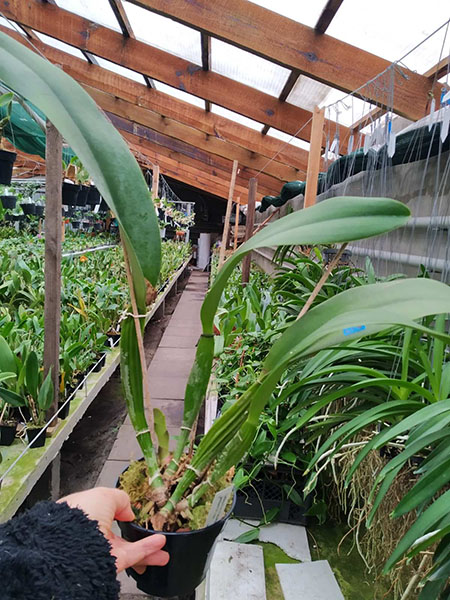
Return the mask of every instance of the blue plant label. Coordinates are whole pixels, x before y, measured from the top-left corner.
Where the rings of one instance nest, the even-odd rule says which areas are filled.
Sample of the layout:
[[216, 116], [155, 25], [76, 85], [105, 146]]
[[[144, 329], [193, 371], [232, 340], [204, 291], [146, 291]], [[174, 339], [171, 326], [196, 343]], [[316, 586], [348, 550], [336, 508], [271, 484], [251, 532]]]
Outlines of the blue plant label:
[[343, 330], [343, 334], [346, 336], [351, 335], [357, 333], [366, 329], [366, 326], [364, 325], [359, 325], [361, 326], [356, 326], [345, 328]]

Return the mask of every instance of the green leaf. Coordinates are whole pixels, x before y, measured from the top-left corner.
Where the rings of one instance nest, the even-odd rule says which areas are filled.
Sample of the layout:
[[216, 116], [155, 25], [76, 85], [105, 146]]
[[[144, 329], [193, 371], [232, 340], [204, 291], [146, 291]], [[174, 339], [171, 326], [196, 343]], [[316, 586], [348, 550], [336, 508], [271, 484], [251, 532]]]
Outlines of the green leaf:
[[242, 534], [233, 540], [236, 543], [241, 543], [243, 544], [251, 542], [255, 540], [259, 539], [260, 529], [259, 527], [256, 527]]
[[12, 372], [17, 374], [17, 366], [15, 357], [4, 337], [0, 336], [0, 371], [7, 372]]
[[39, 373], [39, 365], [37, 356], [35, 352], [31, 351], [28, 356], [26, 360], [25, 367], [25, 383], [28, 391], [32, 398], [36, 401], [38, 397]]
[[107, 119], [87, 92], [73, 79], [63, 71], [5, 34], [0, 32], [0, 45], [2, 56], [0, 63], [0, 79], [13, 89], [40, 109], [55, 126], [76, 153], [115, 215], [124, 234], [128, 246], [133, 249], [145, 277], [155, 286], [158, 277], [160, 265], [160, 234], [156, 215], [149, 191], [141, 170], [121, 135]]
[[54, 388], [51, 373], [52, 369], [50, 369], [41, 387], [40, 387], [37, 399], [37, 403], [39, 407], [42, 411], [47, 411], [52, 404], [53, 399], [54, 395]]
[[158, 441], [159, 446], [158, 451], [158, 457], [161, 464], [164, 459], [169, 453], [169, 442], [170, 440], [166, 425], [166, 419], [164, 413], [158, 408], [153, 408], [154, 425], [155, 431]]
[[12, 379], [14, 379], [18, 376], [14, 373], [2, 372], [0, 372], [0, 382], [6, 381]]
[[14, 407], [19, 407], [26, 406], [26, 399], [22, 396], [12, 391], [5, 388], [0, 387], [0, 397], [8, 404]]

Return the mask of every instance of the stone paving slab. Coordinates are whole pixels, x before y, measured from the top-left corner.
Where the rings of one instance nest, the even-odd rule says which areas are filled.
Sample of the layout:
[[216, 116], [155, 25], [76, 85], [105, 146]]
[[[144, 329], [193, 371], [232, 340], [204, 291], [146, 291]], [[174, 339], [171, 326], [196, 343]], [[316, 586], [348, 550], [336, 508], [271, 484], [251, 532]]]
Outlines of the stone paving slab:
[[321, 560], [319, 561], [309, 562], [297, 564], [277, 564], [276, 567], [285, 600], [345, 600], [333, 573], [328, 561]]
[[160, 346], [162, 348], [173, 348], [195, 348], [198, 341], [199, 337], [198, 335], [186, 337], [181, 337], [177, 335], [166, 335], [161, 339]]
[[[273, 523], [260, 528], [259, 540], [262, 542], [267, 542], [275, 544], [283, 550], [290, 557], [300, 561], [311, 561], [311, 557], [306, 529], [302, 526], [279, 523]], [[225, 526], [221, 536], [222, 539], [231, 541], [235, 539], [243, 533], [252, 529], [252, 525], [258, 526], [258, 521], [246, 520], [249, 525], [236, 519], [230, 519]]]
[[263, 552], [261, 546], [221, 541], [216, 545], [207, 580], [206, 591], [206, 600], [266, 600]]
[[183, 400], [187, 378], [187, 377], [181, 377], [177, 376], [177, 370], [174, 365], [172, 368], [172, 375], [168, 377], [158, 376], [153, 376], [150, 380], [150, 392], [153, 405], [153, 398], [168, 399], [174, 399]]
[[196, 351], [195, 348], [163, 348], [159, 347], [156, 352], [151, 362], [150, 367], [161, 362], [172, 365], [172, 368], [178, 368], [179, 364], [183, 369], [186, 365], [191, 366], [194, 360]]

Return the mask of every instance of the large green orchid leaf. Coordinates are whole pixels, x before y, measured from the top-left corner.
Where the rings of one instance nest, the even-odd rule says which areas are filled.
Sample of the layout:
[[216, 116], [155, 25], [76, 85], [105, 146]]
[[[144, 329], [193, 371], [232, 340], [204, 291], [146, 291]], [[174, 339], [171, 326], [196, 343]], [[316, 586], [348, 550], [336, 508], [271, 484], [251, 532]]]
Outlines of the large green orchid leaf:
[[160, 237], [156, 214], [146, 182], [138, 165], [120, 134], [108, 120], [93, 100], [78, 83], [63, 71], [10, 37], [0, 31], [0, 46], [2, 57], [0, 64], [0, 79], [16, 92], [37, 106], [56, 127], [75, 152], [94, 180], [97, 187], [115, 215], [125, 236], [129, 253], [134, 251], [144, 276], [154, 285], [157, 281], [160, 265]]

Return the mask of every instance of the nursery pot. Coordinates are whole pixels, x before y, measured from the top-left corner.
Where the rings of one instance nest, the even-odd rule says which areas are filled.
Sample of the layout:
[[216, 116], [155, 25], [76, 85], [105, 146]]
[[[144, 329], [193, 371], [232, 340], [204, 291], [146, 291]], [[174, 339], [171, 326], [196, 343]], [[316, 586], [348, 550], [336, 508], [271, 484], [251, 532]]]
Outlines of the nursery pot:
[[[334, 258], [338, 251], [337, 249], [331, 248], [326, 248], [323, 252], [325, 265], [328, 265]], [[352, 253], [350, 250], [344, 250], [339, 260], [339, 265], [347, 265], [349, 264]]]
[[63, 181], [62, 188], [62, 204], [68, 206], [77, 206], [77, 198], [80, 187], [79, 185], [71, 184]]
[[36, 207], [34, 203], [21, 203], [20, 206], [22, 208], [24, 215], [35, 215], [35, 211]]
[[94, 223], [94, 231], [98, 232], [102, 231], [102, 223]]
[[12, 195], [2, 195], [1, 198], [2, 204], [4, 209], [14, 209], [16, 205], [17, 199], [17, 197]]
[[58, 403], [58, 411], [62, 407], [63, 407], [58, 414], [59, 419], [65, 419], [68, 417], [70, 410], [70, 402], [69, 400], [66, 404], [66, 400], [59, 400]]
[[18, 154], [4, 150], [0, 150], [0, 184], [9, 185], [11, 182], [13, 167], [15, 161]]
[[82, 185], [81, 185], [77, 196], [76, 205], [79, 206], [86, 206], [89, 191], [89, 187]]
[[27, 429], [26, 431], [28, 443], [29, 443], [31, 448], [37, 448], [45, 446], [46, 437], [45, 432], [40, 435], [39, 434], [43, 429], [43, 427], [39, 428]]
[[224, 518], [200, 530], [185, 532], [159, 532], [144, 528], [133, 522], [118, 522], [123, 538], [129, 541], [133, 542], [158, 533], [163, 533], [166, 538], [166, 543], [163, 549], [169, 553], [170, 559], [167, 565], [163, 567], [147, 567], [144, 573], [140, 575], [133, 569], [127, 569], [127, 574], [136, 581], [138, 589], [152, 596], [163, 598], [170, 598], [180, 596], [187, 596], [192, 593], [205, 578], [212, 556], [212, 551], [216, 540], [233, 510], [236, 496], [234, 495], [232, 507]]
[[73, 220], [75, 221], [71, 221], [71, 223], [72, 229], [77, 230], [80, 228], [81, 221], [77, 220]]
[[87, 203], [92, 207], [94, 207], [98, 204], [100, 203], [100, 194], [98, 190], [95, 186], [90, 186], [89, 190], [88, 195]]
[[12, 425], [0, 425], [0, 445], [5, 446], [9, 446], [13, 443], [16, 434], [17, 424]]
[[98, 361], [93, 369], [94, 372], [100, 372], [103, 367], [105, 366], [106, 360], [106, 354], [104, 353]]
[[35, 215], [41, 217], [45, 216], [44, 215], [44, 212], [45, 208], [43, 205], [36, 205], [35, 208]]
[[120, 333], [108, 333], [107, 335], [107, 339], [105, 343], [106, 346], [109, 347], [114, 347], [119, 339], [120, 339]]
[[106, 212], [110, 209], [109, 208], [107, 204], [103, 198], [101, 198], [101, 200], [99, 208], [99, 212]]

